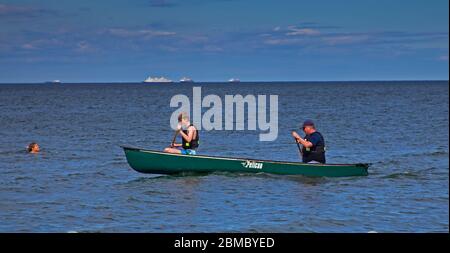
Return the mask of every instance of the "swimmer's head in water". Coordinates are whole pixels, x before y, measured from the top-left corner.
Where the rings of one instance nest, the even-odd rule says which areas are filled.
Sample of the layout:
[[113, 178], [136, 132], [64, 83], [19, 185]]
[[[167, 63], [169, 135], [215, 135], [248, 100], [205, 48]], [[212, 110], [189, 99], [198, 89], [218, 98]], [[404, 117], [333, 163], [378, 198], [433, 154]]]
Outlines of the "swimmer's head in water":
[[30, 153], [38, 153], [40, 150], [39, 145], [37, 143], [33, 142], [29, 144], [27, 148], [27, 151]]

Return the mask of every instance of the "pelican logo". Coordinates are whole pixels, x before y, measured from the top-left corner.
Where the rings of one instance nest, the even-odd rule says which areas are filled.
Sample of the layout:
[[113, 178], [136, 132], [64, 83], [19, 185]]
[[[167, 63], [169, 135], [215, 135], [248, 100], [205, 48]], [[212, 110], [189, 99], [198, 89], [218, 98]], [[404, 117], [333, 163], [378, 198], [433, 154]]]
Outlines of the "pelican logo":
[[247, 160], [247, 161], [240, 163], [242, 164], [244, 168], [261, 169], [262, 169], [263, 165], [263, 163], [259, 162], [258, 162]]

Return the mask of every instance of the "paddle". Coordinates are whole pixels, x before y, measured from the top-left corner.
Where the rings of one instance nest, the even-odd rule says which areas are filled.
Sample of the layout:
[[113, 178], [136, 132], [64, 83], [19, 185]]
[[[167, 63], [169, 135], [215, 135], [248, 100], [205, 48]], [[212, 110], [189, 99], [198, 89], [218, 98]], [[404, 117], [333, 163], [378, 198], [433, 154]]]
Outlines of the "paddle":
[[177, 131], [179, 130], [175, 131], [175, 134], [173, 138], [171, 143], [171, 147], [173, 148], [176, 140], [177, 134], [178, 136], [179, 131]]
[[302, 150], [300, 146], [300, 145], [295, 138], [294, 139], [296, 143], [300, 154], [300, 158], [302, 158], [303, 157]]
[[300, 145], [295, 137], [293, 137], [295, 142], [297, 145], [299, 151], [300, 157], [300, 159], [303, 159], [303, 155], [302, 150], [300, 146]]

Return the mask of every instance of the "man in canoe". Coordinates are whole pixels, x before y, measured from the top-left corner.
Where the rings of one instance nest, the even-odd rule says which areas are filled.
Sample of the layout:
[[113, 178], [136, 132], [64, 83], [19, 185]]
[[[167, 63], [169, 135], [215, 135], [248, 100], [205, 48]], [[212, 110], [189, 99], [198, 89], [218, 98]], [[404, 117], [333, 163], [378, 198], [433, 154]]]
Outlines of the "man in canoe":
[[[196, 150], [199, 145], [199, 136], [198, 131], [194, 125], [190, 123], [189, 118], [185, 113], [180, 113], [178, 117], [178, 127], [173, 140], [170, 147], [164, 149], [164, 152], [177, 154], [192, 155], [196, 155]], [[175, 139], [178, 134], [180, 134], [182, 138], [182, 144], [175, 143]], [[185, 130], [182, 129], [185, 128]]]
[[321, 133], [316, 130], [313, 120], [306, 120], [303, 124], [302, 129], [306, 135], [304, 139], [298, 134], [294, 131], [292, 131], [292, 135], [298, 143], [302, 145], [301, 154], [302, 152], [302, 159], [304, 163], [316, 163], [314, 162], [322, 163], [326, 163], [325, 154], [325, 141]]

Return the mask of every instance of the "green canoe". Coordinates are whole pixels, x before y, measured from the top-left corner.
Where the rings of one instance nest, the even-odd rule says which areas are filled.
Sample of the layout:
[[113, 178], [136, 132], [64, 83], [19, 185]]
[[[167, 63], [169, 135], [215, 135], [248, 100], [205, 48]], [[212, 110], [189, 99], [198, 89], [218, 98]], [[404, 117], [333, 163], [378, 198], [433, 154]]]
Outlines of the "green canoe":
[[368, 175], [368, 164], [309, 164], [297, 162], [289, 162], [262, 160], [258, 160], [242, 158], [232, 158], [212, 156], [196, 155], [195, 156], [176, 154], [171, 154], [158, 151], [148, 150], [135, 147], [121, 146], [124, 150], [129, 165], [135, 170], [142, 173], [163, 174], [174, 174], [182, 172], [198, 172], [202, 173], [213, 172], [227, 172], [266, 173], [286, 175], [300, 175], [318, 177], [335, 177], [364, 176]]

